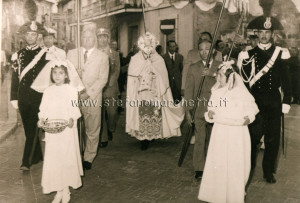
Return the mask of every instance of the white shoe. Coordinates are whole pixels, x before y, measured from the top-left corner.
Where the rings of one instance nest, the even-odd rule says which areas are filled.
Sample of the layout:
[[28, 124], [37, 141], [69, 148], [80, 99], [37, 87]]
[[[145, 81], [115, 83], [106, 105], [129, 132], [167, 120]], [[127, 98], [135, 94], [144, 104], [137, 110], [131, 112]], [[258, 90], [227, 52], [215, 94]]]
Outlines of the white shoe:
[[62, 199], [62, 203], [68, 203], [70, 200], [70, 194], [71, 194], [69, 190], [69, 188], [63, 190]]
[[263, 141], [260, 147], [260, 149], [265, 149], [265, 145]]
[[191, 141], [190, 139], [190, 144], [195, 144], [195, 136], [192, 136]]
[[62, 191], [58, 191], [55, 196], [52, 202], [53, 203], [60, 203], [62, 199], [63, 195]]

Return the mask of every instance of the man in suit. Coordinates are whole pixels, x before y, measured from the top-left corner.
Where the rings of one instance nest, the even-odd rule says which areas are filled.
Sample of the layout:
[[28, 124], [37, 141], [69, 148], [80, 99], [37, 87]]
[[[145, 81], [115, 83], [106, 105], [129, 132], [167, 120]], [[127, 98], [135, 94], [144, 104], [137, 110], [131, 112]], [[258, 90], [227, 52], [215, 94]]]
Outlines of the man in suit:
[[111, 48], [110, 48], [109, 44], [110, 40], [110, 33], [108, 29], [104, 28], [99, 28], [97, 31], [98, 47], [101, 51], [109, 56], [109, 74], [108, 81], [107, 85], [103, 88], [103, 97], [102, 118], [101, 141], [99, 147], [103, 148], [108, 145], [108, 140], [112, 140], [113, 134], [116, 128], [117, 104], [118, 97], [119, 93], [118, 80], [120, 72], [120, 62], [119, 53]]
[[[205, 40], [199, 42], [199, 53], [201, 60], [196, 63], [192, 64], [188, 70], [186, 83], [185, 88], [185, 95], [184, 97], [189, 104], [193, 101], [194, 105], [198, 105], [193, 121], [190, 113], [193, 108], [193, 105], [186, 105], [186, 117], [187, 123], [191, 126], [194, 122], [194, 131], [195, 141], [193, 157], [193, 164], [195, 172], [195, 178], [198, 179], [202, 177], [210, 136], [212, 125], [207, 123], [204, 118], [204, 114], [207, 110], [208, 100], [210, 99], [211, 91], [212, 86], [214, 85], [216, 81], [215, 77], [217, 69], [221, 62], [212, 59], [209, 64], [207, 70], [206, 66], [206, 62], [211, 44], [211, 41]], [[197, 99], [197, 94], [199, 86], [203, 76], [205, 76], [203, 87], [201, 93]]]
[[101, 113], [102, 95], [102, 91], [106, 84], [108, 80], [109, 66], [109, 57], [103, 52], [96, 48], [97, 45], [96, 28], [95, 24], [88, 24], [83, 27], [81, 38], [82, 46], [80, 49], [80, 53], [81, 65], [78, 64], [78, 49], [73, 49], [68, 52], [67, 59], [71, 61], [74, 65], [79, 73], [83, 83], [86, 89], [80, 93], [80, 98], [82, 102], [84, 100], [89, 102], [82, 103], [81, 110], [82, 110], [85, 122], [86, 134], [86, 147], [84, 152], [84, 156], [83, 167], [87, 170], [91, 169], [93, 161], [97, 154], [98, 147], [99, 141], [99, 137], [101, 126]]
[[[15, 109], [19, 109], [23, 124], [26, 138], [22, 162], [20, 169], [23, 170], [29, 170], [31, 165], [39, 162], [43, 157], [39, 141], [37, 141], [35, 147], [33, 146], [36, 133], [38, 117], [39, 107], [42, 98], [42, 94], [31, 89], [31, 85], [39, 73], [47, 63], [46, 56], [46, 50], [37, 45], [37, 41], [38, 35], [46, 31], [42, 26], [42, 25], [34, 21], [25, 23], [17, 32], [23, 34], [27, 45], [26, 47], [13, 54], [12, 61], [14, 70], [12, 74], [11, 89], [11, 103]], [[31, 159], [32, 151], [35, 151]]]
[[[184, 95], [185, 86], [186, 82], [187, 74], [189, 68], [191, 64], [198, 62], [201, 58], [199, 54], [199, 51], [197, 47], [196, 49], [189, 50], [187, 57], [185, 61], [182, 77], [182, 94]], [[203, 40], [207, 40], [212, 41], [212, 35], [208, 32], [202, 32], [199, 37], [199, 39], [198, 43]], [[217, 61], [222, 61], [222, 53], [218, 51], [214, 51], [213, 58]]]
[[45, 47], [44, 47], [47, 51], [46, 59], [49, 60], [65, 60], [66, 58], [66, 52], [63, 50], [55, 46], [54, 45], [55, 38], [55, 34], [52, 29], [51, 31], [50, 29], [48, 30], [43, 35], [43, 40]]
[[[259, 43], [251, 50], [242, 52], [239, 56], [238, 65], [240, 69], [240, 73], [244, 79], [246, 85], [255, 99], [260, 112], [256, 116], [255, 120], [249, 127], [251, 139], [251, 169], [250, 180], [252, 176], [256, 165], [256, 160], [259, 143], [263, 135], [265, 147], [263, 161], [263, 175], [267, 183], [277, 183], [274, 175], [276, 172], [277, 158], [279, 150], [281, 126], [281, 115], [289, 112], [291, 100], [291, 87], [289, 73], [288, 60], [290, 56], [288, 49], [273, 45], [272, 40], [274, 34], [274, 30], [281, 30], [284, 28], [277, 19], [266, 15], [267, 16], [259, 16], [249, 23], [247, 29], [254, 29], [258, 30], [258, 35]], [[282, 101], [279, 89], [280, 86], [284, 96]]]
[[180, 54], [175, 52], [177, 45], [175, 41], [174, 40], [170, 40], [167, 42], [168, 52], [162, 56], [165, 62], [167, 68], [169, 79], [169, 83], [175, 104], [179, 103], [181, 100], [181, 87], [182, 81], [183, 61], [183, 56]]

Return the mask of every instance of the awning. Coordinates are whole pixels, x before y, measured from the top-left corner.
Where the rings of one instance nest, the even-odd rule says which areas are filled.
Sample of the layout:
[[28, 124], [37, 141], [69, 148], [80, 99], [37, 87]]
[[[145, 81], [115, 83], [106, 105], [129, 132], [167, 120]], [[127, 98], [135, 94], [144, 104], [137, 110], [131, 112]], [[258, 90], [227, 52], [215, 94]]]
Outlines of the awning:
[[[259, 4], [259, 0], [227, 0], [226, 3], [225, 8], [231, 13], [235, 13], [239, 12], [243, 8], [247, 10], [245, 11], [253, 16], [259, 16], [263, 14], [263, 10]], [[218, 4], [223, 3], [223, 0], [172, 0], [168, 0], [169, 3], [175, 7], [175, 8], [180, 9], [193, 2], [203, 11], [207, 11], [213, 8]], [[157, 7], [164, 3], [166, 1], [162, 0], [146, 0], [147, 4], [152, 7]], [[293, 2], [299, 13], [300, 11], [300, 0], [287, 0]], [[282, 4], [282, 0], [273, 0], [278, 4]]]
[[82, 20], [82, 22], [86, 22], [95, 20], [105, 17], [114, 15], [124, 13], [140, 13], [142, 12], [142, 8], [121, 8], [123, 9], [113, 10], [115, 11], [106, 12], [97, 16], [88, 18]]

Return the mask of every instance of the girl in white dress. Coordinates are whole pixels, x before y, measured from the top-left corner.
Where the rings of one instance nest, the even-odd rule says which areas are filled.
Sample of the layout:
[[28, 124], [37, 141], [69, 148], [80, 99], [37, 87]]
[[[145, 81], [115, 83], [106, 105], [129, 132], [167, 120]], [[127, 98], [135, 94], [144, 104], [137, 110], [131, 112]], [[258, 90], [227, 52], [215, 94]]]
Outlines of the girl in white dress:
[[239, 75], [233, 72], [232, 66], [232, 62], [225, 62], [219, 66], [217, 74], [217, 83], [213, 86], [210, 101], [208, 104], [208, 112], [205, 113], [205, 119], [209, 122], [214, 123], [210, 140], [202, 181], [200, 187], [198, 198], [203, 201], [215, 203], [240, 203], [244, 202], [245, 188], [250, 172], [251, 163], [251, 149], [250, 136], [247, 125], [255, 120], [255, 115], [259, 112], [254, 99], [247, 89], [244, 85]]
[[[41, 127], [47, 120], [58, 119], [63, 119], [68, 121], [68, 125], [62, 132], [54, 134], [45, 132], [45, 151], [42, 180], [43, 193], [47, 194], [56, 191], [57, 193], [53, 201], [55, 203], [61, 202], [65, 203], [70, 201], [70, 192], [69, 187], [76, 189], [82, 185], [81, 178], [83, 174], [81, 158], [79, 148], [78, 134], [76, 121], [81, 115], [78, 106], [72, 105], [72, 102], [77, 101], [78, 97], [78, 90], [82, 90], [83, 87], [78, 76], [76, 71], [67, 62], [55, 61], [48, 64], [40, 74], [35, 82], [33, 83], [32, 88], [44, 92], [40, 108], [38, 125]], [[77, 85], [74, 85], [74, 80], [76, 80]], [[48, 82], [49, 87], [45, 88]], [[51, 81], [48, 80], [49, 77]]]

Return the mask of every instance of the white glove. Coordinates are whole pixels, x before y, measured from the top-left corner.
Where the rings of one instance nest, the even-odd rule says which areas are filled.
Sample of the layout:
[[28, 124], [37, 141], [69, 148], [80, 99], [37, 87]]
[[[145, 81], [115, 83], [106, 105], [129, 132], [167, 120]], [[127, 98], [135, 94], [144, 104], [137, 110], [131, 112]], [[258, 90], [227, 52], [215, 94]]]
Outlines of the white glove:
[[289, 113], [290, 109], [290, 105], [286, 104], [282, 104], [282, 113], [287, 114]]
[[18, 109], [18, 100], [12, 100], [11, 103], [14, 109]]

